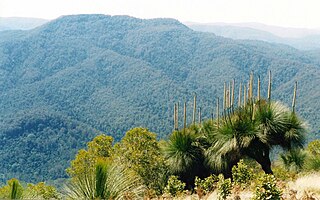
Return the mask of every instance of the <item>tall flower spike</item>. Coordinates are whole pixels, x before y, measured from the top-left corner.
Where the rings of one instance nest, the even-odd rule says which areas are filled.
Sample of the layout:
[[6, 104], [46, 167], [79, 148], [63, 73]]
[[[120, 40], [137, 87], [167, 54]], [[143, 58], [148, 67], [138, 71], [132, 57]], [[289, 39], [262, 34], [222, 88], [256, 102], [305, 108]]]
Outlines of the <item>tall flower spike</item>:
[[244, 89], [243, 94], [244, 92], [243, 103], [244, 108], [246, 105], [246, 92], [247, 94], [246, 84], [244, 84]]
[[186, 114], [187, 116], [186, 109], [186, 102], [184, 102], [184, 123], [183, 126], [185, 130], [186, 128]]
[[250, 83], [249, 87], [250, 85], [249, 92], [249, 100], [252, 101], [253, 97], [253, 71], [251, 71], [250, 78]]
[[239, 88], [239, 92], [238, 103], [238, 107], [241, 107], [241, 96], [242, 90], [241, 92], [242, 87], [242, 83], [240, 82]]
[[195, 124], [196, 116], [196, 93], [194, 96], [193, 112], [193, 118], [192, 123]]
[[269, 77], [268, 90], [268, 100], [270, 103], [271, 99], [271, 85], [272, 87], [271, 83], [272, 85], [271, 80], [271, 70], [269, 70]]
[[201, 119], [202, 121], [201, 114], [201, 107], [199, 107], [199, 114], [198, 118], [199, 126], [201, 123]]
[[231, 88], [232, 82], [229, 82], [229, 87], [228, 92], [229, 90], [228, 97], [228, 108], [232, 107], [231, 106]]
[[295, 112], [296, 96], [297, 86], [297, 82], [296, 80], [294, 87], [293, 97], [292, 104], [292, 112]]
[[174, 112], [173, 117], [174, 125], [173, 126], [175, 131], [176, 129], [176, 102], [174, 105]]
[[219, 129], [219, 114], [220, 116], [219, 109], [219, 98], [217, 98], [217, 126]]
[[223, 110], [227, 109], [226, 108], [226, 82], [224, 82], [224, 91], [223, 104]]
[[235, 83], [235, 79], [232, 80], [232, 85], [231, 98], [231, 107], [235, 106], [234, 105], [234, 97]]
[[257, 88], [258, 86], [257, 91], [257, 100], [260, 101], [260, 76], [258, 76], [258, 83]]
[[230, 104], [230, 100], [229, 95], [230, 97], [229, 92], [229, 90], [227, 90], [226, 93], [226, 97], [227, 101], [226, 104], [226, 108], [229, 108]]
[[178, 131], [179, 127], [179, 102], [177, 102], [177, 105], [176, 110], [177, 108], [176, 115], [176, 125], [177, 127], [176, 128]]

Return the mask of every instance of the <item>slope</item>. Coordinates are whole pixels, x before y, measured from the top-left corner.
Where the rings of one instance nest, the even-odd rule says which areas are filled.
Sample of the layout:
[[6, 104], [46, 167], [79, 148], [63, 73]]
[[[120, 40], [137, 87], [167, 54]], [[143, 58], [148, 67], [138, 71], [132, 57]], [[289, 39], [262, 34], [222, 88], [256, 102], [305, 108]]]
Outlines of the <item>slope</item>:
[[[262, 77], [263, 91], [265, 95], [267, 78], [266, 74], [269, 69], [274, 72], [273, 97], [290, 104], [294, 80], [299, 80], [298, 105], [298, 112], [311, 123], [309, 139], [319, 137], [319, 91], [320, 87], [319, 60], [308, 54], [287, 46], [255, 41], [237, 41], [220, 37], [207, 33], [195, 32], [174, 19], [160, 19], [144, 20], [126, 16], [88, 15], [74, 15], [61, 17], [33, 30], [0, 32], [0, 60], [0, 116], [1, 159], [9, 157], [13, 160], [0, 164], [0, 174], [12, 174], [18, 178], [28, 181], [35, 181], [65, 177], [64, 169], [69, 160], [84, 143], [101, 131], [113, 136], [118, 141], [128, 129], [137, 126], [147, 127], [163, 138], [172, 130], [172, 109], [174, 102], [188, 100], [188, 113], [192, 107], [191, 98], [195, 92], [198, 96], [198, 105], [202, 107], [204, 119], [209, 117], [217, 96], [221, 96], [224, 82], [235, 78], [238, 84], [240, 80], [247, 80], [248, 74], [251, 70]], [[34, 160], [26, 159], [44, 151], [32, 144], [29, 149], [25, 149], [28, 133], [38, 134], [44, 137], [64, 137], [65, 133], [74, 132], [74, 126], [68, 126], [69, 121], [84, 126], [84, 130], [88, 135], [78, 138], [74, 144], [75, 135], [53, 142], [58, 144], [55, 148], [48, 145], [44, 155], [37, 157], [37, 162], [50, 163], [59, 155], [53, 152], [67, 151], [68, 156], [61, 159], [59, 165], [51, 166], [45, 165], [41, 168], [34, 165]], [[41, 112], [45, 112], [60, 123], [46, 123], [46, 127], [51, 130], [47, 132], [37, 128], [42, 115]], [[24, 119], [34, 125], [19, 129], [9, 129], [8, 127], [14, 126], [16, 119]], [[12, 154], [13, 143], [17, 153], [21, 148], [26, 150], [22, 153]], [[17, 136], [10, 141], [6, 138], [12, 134]], [[19, 167], [9, 167], [17, 163]], [[191, 118], [189, 114], [188, 124]], [[28, 172], [29, 177], [24, 176]]]

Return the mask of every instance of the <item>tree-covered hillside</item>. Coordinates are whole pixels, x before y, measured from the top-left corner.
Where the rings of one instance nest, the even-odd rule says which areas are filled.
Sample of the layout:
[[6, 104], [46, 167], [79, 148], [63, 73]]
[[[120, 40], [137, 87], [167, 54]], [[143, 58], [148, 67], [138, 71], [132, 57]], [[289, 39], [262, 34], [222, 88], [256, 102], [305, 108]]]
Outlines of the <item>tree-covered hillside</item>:
[[[282, 34], [276, 35], [272, 32], [272, 25], [270, 30], [262, 30], [264, 28], [252, 27], [248, 24], [197, 24], [187, 23], [188, 27], [192, 29], [197, 31], [208, 32], [213, 33], [219, 36], [235, 39], [250, 40], [260, 40], [272, 43], [276, 43], [289, 45], [295, 48], [302, 50], [320, 50], [320, 32], [316, 30], [308, 29], [299, 29], [289, 28], [273, 27], [273, 28], [283, 30], [279, 32], [287, 32], [286, 34], [280, 35]], [[302, 34], [304, 30], [306, 34]]]
[[[195, 92], [198, 97], [198, 105], [203, 108], [203, 118], [209, 118], [217, 96], [222, 96], [223, 82], [236, 78], [236, 83], [248, 80], [248, 75], [251, 70], [262, 78], [263, 94], [267, 91], [267, 70], [273, 70], [273, 97], [287, 104], [291, 103], [294, 82], [298, 80], [297, 112], [310, 123], [309, 139], [319, 137], [319, 121], [320, 61], [313, 55], [285, 46], [253, 41], [237, 41], [220, 37], [207, 33], [195, 32], [174, 19], [157, 19], [145, 20], [124, 16], [88, 15], [74, 15], [61, 17], [33, 30], [25, 31], [0, 31], [0, 127], [1, 158], [11, 161], [1, 162], [0, 174], [14, 174], [17, 178], [28, 181], [37, 181], [45, 179], [54, 179], [65, 176], [64, 169], [77, 150], [100, 131], [113, 136], [118, 142], [126, 131], [133, 127], [143, 126], [165, 138], [172, 130], [173, 102], [188, 100], [188, 113], [192, 106], [191, 98]], [[28, 143], [30, 135], [35, 138], [32, 145]], [[38, 165], [34, 162], [51, 164]], [[188, 122], [192, 120], [189, 114]]]

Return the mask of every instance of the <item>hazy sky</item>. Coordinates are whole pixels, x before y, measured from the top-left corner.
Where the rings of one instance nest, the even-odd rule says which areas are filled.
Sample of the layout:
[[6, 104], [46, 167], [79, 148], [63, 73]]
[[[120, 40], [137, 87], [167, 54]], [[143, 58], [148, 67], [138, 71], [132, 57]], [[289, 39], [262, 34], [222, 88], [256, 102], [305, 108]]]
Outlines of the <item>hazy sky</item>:
[[218, 0], [126, 0], [0, 0], [0, 17], [10, 17], [14, 16], [23, 17], [33, 17], [51, 19], [56, 18], [62, 15], [86, 13], [98, 13], [114, 15], [128, 15], [141, 18], [147, 18], [166, 17], [175, 18], [183, 22], [187, 21], [200, 22], [258, 22], [272, 25], [276, 25], [290, 27], [313, 28], [320, 28], [320, 0]]

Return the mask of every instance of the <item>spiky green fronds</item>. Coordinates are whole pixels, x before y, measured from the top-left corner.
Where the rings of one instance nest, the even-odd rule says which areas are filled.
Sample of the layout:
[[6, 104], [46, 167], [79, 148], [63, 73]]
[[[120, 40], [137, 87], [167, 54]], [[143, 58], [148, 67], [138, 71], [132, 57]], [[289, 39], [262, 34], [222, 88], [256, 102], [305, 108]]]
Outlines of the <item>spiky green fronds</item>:
[[96, 168], [96, 170], [82, 176], [83, 177], [78, 177], [67, 185], [66, 185], [65, 189], [67, 197], [71, 199], [129, 199], [127, 198], [136, 199], [143, 199], [144, 187], [141, 183], [141, 181], [138, 176], [128, 169], [118, 165], [107, 163], [99, 163]]
[[211, 145], [206, 151], [207, 163], [215, 170], [220, 172], [224, 170], [230, 162], [235, 162], [240, 159], [242, 154], [242, 150], [249, 147], [252, 142], [257, 136], [257, 127], [252, 120], [252, 108], [249, 106], [237, 108], [234, 113], [230, 113], [224, 120], [221, 120], [219, 128], [213, 123], [204, 125], [204, 133], [210, 139]]
[[302, 169], [305, 162], [306, 157], [306, 153], [304, 152], [300, 149], [292, 149], [280, 155], [282, 161], [287, 170], [293, 169], [291, 170], [299, 171]]
[[170, 137], [168, 141], [163, 147], [163, 152], [170, 170], [172, 173], [177, 174], [185, 173], [192, 168], [201, 161], [198, 159], [202, 157], [202, 151], [197, 142], [197, 136], [193, 130], [186, 129], [182, 131], [174, 131]]
[[12, 179], [10, 184], [10, 182], [9, 181], [10, 189], [10, 199], [20, 199], [22, 197], [22, 193], [23, 189], [20, 183], [17, 179]]

